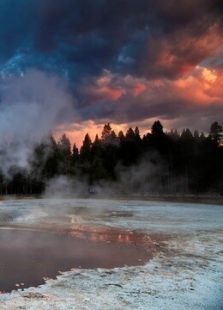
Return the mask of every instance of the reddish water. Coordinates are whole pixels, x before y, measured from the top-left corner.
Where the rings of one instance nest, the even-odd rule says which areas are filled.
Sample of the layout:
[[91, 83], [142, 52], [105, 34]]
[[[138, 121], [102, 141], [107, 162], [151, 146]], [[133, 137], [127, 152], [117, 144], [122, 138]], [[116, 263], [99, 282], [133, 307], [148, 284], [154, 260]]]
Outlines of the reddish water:
[[63, 233], [11, 229], [9, 230], [0, 230], [0, 291], [10, 291], [19, 287], [22, 288], [39, 285], [44, 283], [43, 277], [55, 278], [59, 271], [66, 271], [72, 268], [106, 268], [121, 267], [127, 265], [139, 265], [143, 264], [151, 257], [155, 249], [155, 245], [143, 234], [126, 233], [113, 230], [111, 231], [106, 230], [102, 231], [86, 232], [74, 231], [72, 235]]

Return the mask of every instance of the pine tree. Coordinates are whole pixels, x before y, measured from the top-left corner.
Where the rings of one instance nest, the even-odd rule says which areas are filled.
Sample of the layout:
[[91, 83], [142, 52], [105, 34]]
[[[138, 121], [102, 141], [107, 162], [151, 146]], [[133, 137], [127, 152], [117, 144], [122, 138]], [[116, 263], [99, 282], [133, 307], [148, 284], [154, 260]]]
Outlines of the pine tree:
[[81, 146], [80, 153], [80, 159], [83, 161], [90, 161], [91, 157], [91, 153], [92, 143], [89, 135], [88, 132], [85, 136], [82, 147]]
[[221, 144], [221, 143], [223, 139], [223, 128], [218, 122], [214, 122], [214, 124], [213, 122], [210, 128], [210, 138], [217, 144]]

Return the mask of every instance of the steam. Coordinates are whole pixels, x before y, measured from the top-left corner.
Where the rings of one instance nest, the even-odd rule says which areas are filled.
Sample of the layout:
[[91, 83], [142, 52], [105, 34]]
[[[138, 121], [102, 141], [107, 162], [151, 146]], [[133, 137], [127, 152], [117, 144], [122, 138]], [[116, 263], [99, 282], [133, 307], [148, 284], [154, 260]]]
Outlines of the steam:
[[35, 145], [51, 133], [54, 129], [72, 116], [73, 112], [72, 103], [72, 99], [68, 91], [64, 82], [56, 76], [48, 75], [37, 70], [28, 72], [22, 76], [12, 77], [2, 80], [0, 86], [0, 93], [1, 97], [0, 108], [0, 157], [1, 165], [4, 174], [8, 175], [11, 167], [15, 166], [23, 168], [28, 167], [28, 159], [32, 150]]
[[[2, 172], [9, 178], [13, 172], [13, 167], [25, 168], [29, 168], [29, 163], [34, 147], [56, 130], [60, 126], [74, 119], [73, 97], [69, 93], [66, 83], [58, 77], [35, 70], [27, 72], [25, 75], [1, 79], [0, 84], [0, 158]], [[131, 195], [135, 193], [140, 195], [145, 194], [158, 193], [162, 192], [163, 175], [166, 174], [164, 178], [168, 179], [168, 167], [157, 154], [149, 154], [140, 160], [135, 166], [125, 167], [119, 164], [116, 168], [116, 174], [119, 180], [113, 181], [102, 180], [92, 186], [83, 178], [68, 178], [64, 176], [49, 180], [46, 186], [46, 191], [45, 196], [56, 197], [78, 196], [81, 197], [92, 194], [107, 197], [113, 197], [124, 194]], [[175, 189], [168, 187], [167, 191], [172, 191]], [[173, 180], [168, 183], [173, 185]], [[186, 192], [184, 187], [182, 192]]]
[[171, 179], [167, 163], [162, 160], [158, 154], [155, 152], [146, 155], [136, 164], [130, 167], [121, 166], [121, 164], [117, 165], [116, 170], [117, 180], [114, 181], [102, 180], [90, 186], [86, 179], [74, 178], [76, 177], [69, 178], [65, 176], [60, 176], [48, 181], [45, 192], [43, 196], [45, 198], [91, 197], [113, 198], [125, 196], [133, 197], [135, 195], [136, 197], [165, 194], [172, 194], [188, 193], [187, 181], [182, 177], [177, 177], [177, 179]]
[[78, 178], [70, 178], [62, 175], [51, 179], [47, 182], [45, 191], [43, 197], [46, 198], [56, 198], [77, 197], [81, 197], [85, 195], [89, 192], [89, 187], [85, 181], [77, 179]]

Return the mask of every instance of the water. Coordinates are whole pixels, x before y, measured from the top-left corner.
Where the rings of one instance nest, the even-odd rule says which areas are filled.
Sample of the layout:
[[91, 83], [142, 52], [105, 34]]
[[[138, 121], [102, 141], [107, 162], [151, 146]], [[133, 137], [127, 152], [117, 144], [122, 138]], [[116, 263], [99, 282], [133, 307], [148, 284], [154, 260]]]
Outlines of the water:
[[100, 233], [91, 233], [75, 232], [72, 236], [66, 233], [60, 233], [20, 229], [0, 229], [0, 291], [8, 292], [14, 289], [40, 285], [44, 283], [44, 277], [55, 278], [59, 271], [66, 271], [72, 268], [96, 268], [100, 267], [105, 268], [121, 267], [127, 265], [141, 265], [152, 256], [145, 247], [145, 240], [144, 235], [139, 235], [131, 233], [121, 234], [117, 231], [104, 231]]

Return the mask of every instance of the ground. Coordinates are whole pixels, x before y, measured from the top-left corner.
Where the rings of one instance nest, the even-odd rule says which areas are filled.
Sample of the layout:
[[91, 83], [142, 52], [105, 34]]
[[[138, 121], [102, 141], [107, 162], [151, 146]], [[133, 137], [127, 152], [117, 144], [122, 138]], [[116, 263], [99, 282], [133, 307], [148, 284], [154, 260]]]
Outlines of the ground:
[[202, 204], [142, 201], [86, 199], [33, 199], [13, 200], [1, 200], [0, 209], [0, 220], [1, 228], [22, 226], [27, 229], [31, 227], [55, 227], [59, 228], [69, 227], [71, 232], [89, 227], [111, 228], [115, 227], [125, 230], [135, 230], [151, 235], [157, 234], [164, 236], [161, 247], [157, 250], [152, 259], [142, 266], [117, 268], [113, 269], [76, 269], [63, 273], [55, 280], [49, 280], [41, 286], [0, 295], [0, 309], [92, 309], [183, 309], [214, 309], [219, 310], [223, 309], [223, 205]]

